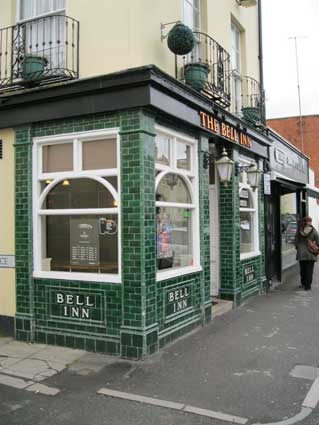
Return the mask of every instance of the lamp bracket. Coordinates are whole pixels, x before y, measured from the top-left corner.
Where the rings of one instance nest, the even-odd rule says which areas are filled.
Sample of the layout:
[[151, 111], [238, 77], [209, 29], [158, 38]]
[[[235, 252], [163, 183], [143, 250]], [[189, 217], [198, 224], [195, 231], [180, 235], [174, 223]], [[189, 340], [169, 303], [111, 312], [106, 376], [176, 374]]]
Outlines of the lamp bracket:
[[161, 23], [161, 42], [163, 42], [163, 40], [168, 36], [169, 30], [165, 35], [164, 32], [167, 26], [171, 26], [178, 23], [182, 23], [181, 22], [180, 20], [177, 21], [165, 23]]
[[236, 171], [236, 175], [237, 175], [245, 171], [246, 172], [248, 171], [256, 165], [257, 164], [251, 163], [252, 164], [243, 165], [236, 163], [235, 169]]

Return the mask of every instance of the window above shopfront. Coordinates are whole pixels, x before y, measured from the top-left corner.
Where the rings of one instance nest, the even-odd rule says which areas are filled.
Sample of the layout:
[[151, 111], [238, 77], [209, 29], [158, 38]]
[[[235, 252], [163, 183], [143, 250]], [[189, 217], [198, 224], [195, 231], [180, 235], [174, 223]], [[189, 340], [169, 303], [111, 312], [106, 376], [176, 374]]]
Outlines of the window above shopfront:
[[118, 129], [113, 130], [93, 131], [85, 133], [69, 134], [34, 139], [33, 161], [34, 171], [33, 193], [34, 197], [34, 277], [40, 277], [79, 280], [120, 282], [121, 259], [120, 254], [120, 197], [118, 191], [120, 177], [117, 166], [119, 154]]

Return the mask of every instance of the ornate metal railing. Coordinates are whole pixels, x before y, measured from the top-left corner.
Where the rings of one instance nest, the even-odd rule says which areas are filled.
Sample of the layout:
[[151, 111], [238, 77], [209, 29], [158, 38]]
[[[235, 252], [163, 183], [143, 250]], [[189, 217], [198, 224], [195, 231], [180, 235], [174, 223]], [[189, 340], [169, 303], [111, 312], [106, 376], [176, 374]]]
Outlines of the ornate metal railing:
[[60, 15], [52, 15], [23, 22], [11, 27], [4, 28], [0, 30], [0, 91], [14, 89], [23, 85], [25, 86], [43, 83], [55, 82], [59, 80], [78, 78], [79, 74], [79, 22], [71, 17]]
[[248, 76], [241, 76], [241, 112], [243, 117], [253, 122], [258, 122], [265, 123], [264, 104], [264, 93], [263, 93], [259, 82], [253, 78]]
[[182, 70], [181, 79], [187, 84], [200, 91], [222, 106], [227, 108], [230, 104], [231, 99], [230, 90], [230, 82], [229, 78], [230, 72], [230, 56], [228, 52], [212, 38], [203, 32], [193, 32], [195, 39], [195, 45], [191, 53], [183, 57]]

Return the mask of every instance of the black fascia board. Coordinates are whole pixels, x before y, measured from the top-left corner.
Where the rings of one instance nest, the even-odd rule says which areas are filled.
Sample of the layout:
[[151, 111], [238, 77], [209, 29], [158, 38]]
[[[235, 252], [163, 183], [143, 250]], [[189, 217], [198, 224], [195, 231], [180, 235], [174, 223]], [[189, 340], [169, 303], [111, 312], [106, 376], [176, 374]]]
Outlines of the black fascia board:
[[[168, 113], [164, 100], [168, 101], [170, 97], [176, 106], [170, 110], [170, 115], [178, 119], [184, 118], [184, 121], [193, 126], [200, 127], [199, 114], [200, 110], [210, 113], [217, 111], [220, 119], [234, 126], [240, 125], [248, 134], [261, 144], [270, 145], [269, 139], [262, 133], [249, 126], [244, 122], [216, 104], [211, 100], [172, 77], [153, 65], [147, 65], [110, 74], [26, 89], [0, 95], [0, 128], [9, 128], [27, 124], [58, 119], [64, 119], [91, 114], [107, 112], [113, 112], [124, 109], [148, 107], [161, 110], [161, 112]], [[209, 134], [205, 129], [201, 127], [202, 132]], [[160, 99], [162, 93], [164, 98]]]

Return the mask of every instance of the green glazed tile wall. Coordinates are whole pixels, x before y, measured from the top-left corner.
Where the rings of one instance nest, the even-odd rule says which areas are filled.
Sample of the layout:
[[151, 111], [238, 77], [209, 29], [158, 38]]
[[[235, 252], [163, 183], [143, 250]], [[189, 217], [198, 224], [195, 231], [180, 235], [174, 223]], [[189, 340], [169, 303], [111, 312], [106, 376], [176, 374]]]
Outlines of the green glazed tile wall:
[[[203, 204], [200, 215], [201, 228], [205, 230], [201, 233], [201, 259], [204, 272], [156, 283], [156, 212], [155, 208], [154, 117], [144, 111], [135, 110], [108, 115], [102, 115], [55, 121], [32, 125], [16, 129], [16, 242], [17, 301], [16, 334], [17, 339], [47, 343], [123, 355], [129, 357], [138, 357], [158, 350], [159, 331], [163, 333], [162, 341], [168, 341], [191, 328], [198, 323], [209, 320], [209, 268], [208, 177], [207, 170], [200, 170], [200, 197]], [[122, 284], [71, 281], [51, 279], [32, 279], [32, 138], [36, 137], [114, 127], [120, 127], [121, 144], [122, 257], [123, 267]], [[53, 290], [58, 290], [64, 293], [76, 293], [97, 294], [100, 300], [95, 315], [103, 318], [97, 322], [59, 317], [50, 310], [50, 294]], [[163, 299], [165, 289], [170, 285], [181, 285], [186, 281], [191, 281], [193, 307], [189, 314], [178, 316], [170, 323], [165, 323]], [[199, 146], [199, 160], [202, 161], [203, 152], [209, 148], [206, 139]], [[174, 330], [165, 334], [170, 327]]]
[[[240, 241], [239, 208], [239, 178], [233, 170], [232, 181], [226, 185], [220, 184], [220, 251], [221, 283], [220, 294], [222, 298], [233, 300], [235, 305], [239, 305], [243, 299], [262, 290], [262, 286], [265, 274], [264, 245], [264, 201], [262, 178], [259, 187], [259, 194], [258, 198], [259, 208], [259, 244], [261, 255], [240, 262]], [[253, 265], [256, 271], [256, 278], [248, 285], [244, 284], [243, 277], [243, 268], [249, 264]], [[233, 158], [233, 150], [229, 147], [227, 151], [230, 158]]]

